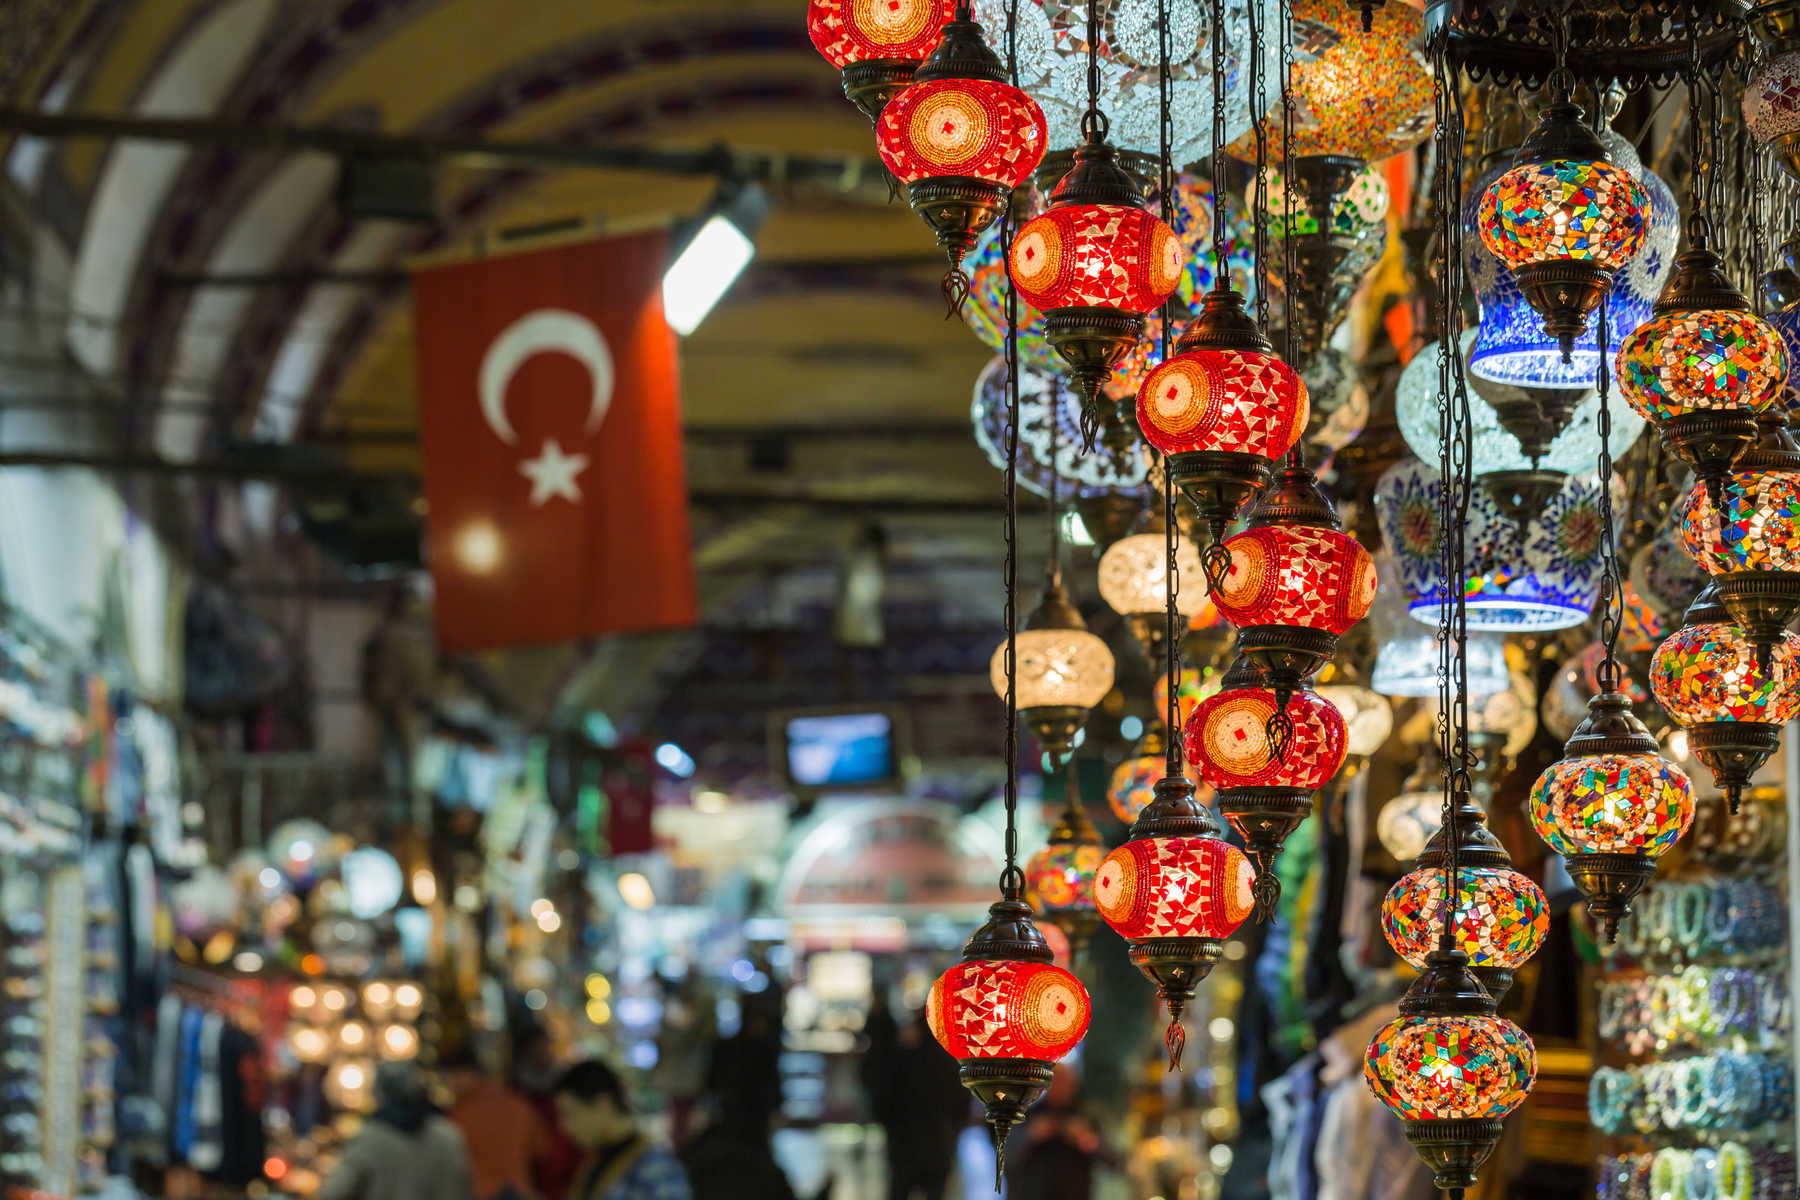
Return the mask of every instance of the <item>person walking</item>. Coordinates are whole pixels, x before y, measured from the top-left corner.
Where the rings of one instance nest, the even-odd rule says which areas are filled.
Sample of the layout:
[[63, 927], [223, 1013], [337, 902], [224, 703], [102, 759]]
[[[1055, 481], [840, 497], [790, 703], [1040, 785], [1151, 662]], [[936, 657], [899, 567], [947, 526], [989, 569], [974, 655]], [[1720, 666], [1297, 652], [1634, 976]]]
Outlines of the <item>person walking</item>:
[[431, 1107], [416, 1066], [408, 1062], [391, 1062], [377, 1067], [373, 1089], [377, 1108], [345, 1149], [336, 1169], [324, 1180], [317, 1200], [474, 1200], [469, 1156], [459, 1130]]
[[445, 1080], [455, 1100], [446, 1116], [461, 1131], [469, 1154], [477, 1200], [534, 1200], [536, 1171], [550, 1152], [550, 1135], [537, 1110], [523, 1095], [483, 1068], [472, 1050], [466, 1049], [444, 1066]]
[[556, 1083], [553, 1094], [562, 1130], [588, 1155], [570, 1193], [570, 1200], [692, 1200], [692, 1192], [682, 1167], [669, 1151], [655, 1144], [638, 1129], [622, 1080], [609, 1066], [595, 1059], [571, 1065]]

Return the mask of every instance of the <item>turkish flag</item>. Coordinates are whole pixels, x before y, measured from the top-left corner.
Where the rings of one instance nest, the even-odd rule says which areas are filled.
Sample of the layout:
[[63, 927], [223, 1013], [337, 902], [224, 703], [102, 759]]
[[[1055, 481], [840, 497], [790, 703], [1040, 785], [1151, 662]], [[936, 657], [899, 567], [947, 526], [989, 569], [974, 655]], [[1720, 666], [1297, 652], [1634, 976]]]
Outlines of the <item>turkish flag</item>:
[[427, 555], [434, 583], [436, 636], [444, 652], [570, 641], [602, 634], [692, 626], [697, 609], [682, 453], [676, 349], [664, 316], [660, 284], [669, 252], [665, 233], [606, 239], [422, 270], [413, 279], [425, 490]]

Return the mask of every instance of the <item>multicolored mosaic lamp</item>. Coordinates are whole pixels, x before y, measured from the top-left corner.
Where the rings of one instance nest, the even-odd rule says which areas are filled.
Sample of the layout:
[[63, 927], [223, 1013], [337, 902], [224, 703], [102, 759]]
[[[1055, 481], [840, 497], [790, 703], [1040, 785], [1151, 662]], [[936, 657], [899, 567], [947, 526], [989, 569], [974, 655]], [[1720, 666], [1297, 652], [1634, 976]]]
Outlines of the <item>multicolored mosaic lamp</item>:
[[1605, 160], [1606, 148], [1589, 127], [1582, 110], [1565, 92], [1551, 103], [1514, 158], [1514, 165], [1483, 192], [1476, 221], [1482, 244], [1513, 272], [1522, 294], [1544, 320], [1544, 332], [1556, 339], [1563, 362], [1572, 364], [1574, 344], [1587, 328], [1588, 318], [1612, 285], [1614, 274], [1642, 249], [1647, 235], [1648, 201], [1642, 185], [1623, 169]]
[[[1486, 825], [1486, 814], [1466, 792], [1459, 798], [1455, 823], [1457, 838], [1457, 906], [1452, 923], [1455, 948], [1467, 955], [1470, 971], [1498, 1003], [1510, 988], [1516, 969], [1534, 955], [1548, 932], [1549, 904], [1537, 884], [1514, 868], [1504, 846]], [[1385, 898], [1382, 909], [1383, 932], [1393, 950], [1418, 970], [1427, 969], [1431, 953], [1440, 946], [1447, 908], [1448, 836], [1440, 822], [1417, 857], [1416, 869], [1397, 882]], [[1441, 785], [1432, 795], [1441, 807], [1442, 793]]]
[[942, 38], [913, 76], [914, 83], [885, 105], [877, 122], [877, 149], [888, 170], [905, 186], [909, 203], [936, 235], [952, 266], [943, 284], [952, 308], [960, 308], [969, 291], [960, 266], [981, 232], [999, 216], [1013, 190], [1028, 178], [1046, 151], [1046, 128], [1042, 110], [1025, 93], [1008, 83], [1005, 66], [984, 41], [981, 26], [972, 21], [967, 0], [959, 0], [952, 20], [942, 26]]
[[1057, 187], [1045, 212], [1021, 228], [1009, 252], [1009, 272], [1023, 299], [1044, 314], [1044, 337], [1061, 356], [1084, 403], [1084, 443], [1091, 446], [1102, 417], [1101, 386], [1143, 336], [1146, 315], [1174, 294], [1184, 266], [1183, 249], [1173, 230], [1145, 207], [1140, 188], [1119, 165], [1115, 149], [1105, 141], [1103, 118], [1075, 154], [1075, 166]]
[[1094, 880], [1095, 898], [1104, 919], [1127, 942], [1130, 959], [1157, 988], [1171, 1016], [1165, 1038], [1171, 1071], [1179, 1068], [1186, 1037], [1180, 1015], [1221, 955], [1225, 941], [1245, 920], [1254, 905], [1253, 869], [1245, 854], [1221, 839], [1217, 820], [1197, 798], [1193, 784], [1185, 778], [1164, 778], [1155, 786], [1155, 798], [1133, 824], [1128, 840], [1105, 858]]
[[844, 94], [875, 123], [888, 100], [911, 85], [922, 60], [937, 46], [944, 24], [955, 17], [955, 0], [810, 0], [807, 30], [816, 49], [842, 73]]
[[[1159, 715], [1151, 719], [1130, 756], [1116, 766], [1110, 778], [1107, 795], [1109, 806], [1116, 817], [1127, 826], [1133, 824], [1155, 798], [1155, 786], [1166, 776], [1167, 726]], [[1199, 778], [1197, 769], [1189, 762], [1185, 774], [1195, 785], [1198, 802], [1204, 806], [1212, 805], [1215, 791]], [[1158, 704], [1158, 712], [1163, 711], [1167, 706]]]
[[1496, 1015], [1497, 1001], [1468, 971], [1468, 958], [1461, 949], [1439, 948], [1428, 954], [1423, 972], [1400, 1000], [1400, 1016], [1377, 1032], [1366, 1053], [1364, 1079], [1374, 1097], [1402, 1121], [1409, 1144], [1434, 1171], [1434, 1183], [1457, 1200], [1476, 1182], [1476, 1172], [1491, 1154], [1503, 1133], [1502, 1120], [1524, 1101], [1536, 1081], [1537, 1055], [1529, 1037], [1515, 1024]]
[[[1422, 12], [1405, 4], [1384, 4], [1365, 29], [1351, 7], [1326, 0], [1297, 0], [1292, 7], [1294, 54], [1289, 77], [1289, 94], [1295, 107], [1292, 158], [1331, 157], [1355, 161], [1352, 173], [1408, 150], [1429, 136], [1434, 127], [1433, 75], [1422, 51], [1424, 23]], [[1269, 146], [1282, 147], [1280, 107], [1272, 106], [1267, 117]]]
[[1650, 688], [1669, 716], [1687, 730], [1689, 751], [1708, 767], [1727, 799], [1731, 813], [1737, 814], [1743, 786], [1780, 746], [1781, 727], [1800, 716], [1800, 636], [1783, 629], [1765, 670], [1757, 665], [1757, 650], [1742, 628], [1733, 623], [1710, 583], [1694, 598], [1681, 627], [1658, 647], [1650, 670]]
[[1201, 703], [1187, 721], [1184, 736], [1188, 761], [1196, 764], [1204, 781], [1217, 789], [1218, 808], [1242, 838], [1256, 869], [1255, 896], [1259, 921], [1270, 918], [1282, 890], [1273, 865], [1289, 834], [1312, 812], [1312, 793], [1339, 771], [1347, 753], [1347, 731], [1341, 714], [1303, 679], [1287, 700], [1284, 714], [1291, 731], [1287, 755], [1277, 758], [1266, 729], [1278, 711], [1275, 693], [1263, 683], [1252, 659], [1242, 654], [1225, 676], [1223, 690]]
[[[1544, 331], [1543, 320], [1530, 306], [1512, 270], [1485, 247], [1479, 235], [1480, 203], [1488, 188], [1512, 167], [1509, 156], [1480, 176], [1468, 191], [1464, 214], [1466, 274], [1478, 305], [1480, 320], [1474, 344], [1467, 352], [1468, 374], [1475, 380], [1519, 388], [1587, 391], [1592, 389], [1602, 358], [1592, 322], [1576, 340], [1570, 359], [1565, 363], [1558, 339]], [[1609, 351], [1651, 317], [1654, 304], [1672, 270], [1681, 231], [1681, 210], [1667, 182], [1644, 166], [1629, 142], [1608, 127], [1599, 130], [1607, 161], [1627, 172], [1643, 186], [1648, 204], [1646, 237], [1642, 249], [1616, 271], [1607, 298]], [[1614, 431], [1622, 431], [1625, 413], [1613, 412]]]
[[1718, 254], [1701, 246], [1684, 252], [1655, 307], [1655, 316], [1621, 343], [1616, 362], [1616, 378], [1631, 407], [1656, 425], [1664, 441], [1702, 480], [1715, 506], [1720, 503], [1724, 476], [1757, 439], [1757, 415], [1769, 409], [1783, 394], [1788, 374], [1787, 355], [1779, 334], [1751, 310], [1750, 303], [1732, 283]]
[[1025, 899], [1040, 919], [1060, 929], [1067, 939], [1072, 960], [1083, 954], [1100, 920], [1093, 893], [1093, 880], [1106, 851], [1101, 838], [1082, 806], [1072, 777], [1068, 800], [1050, 832], [1045, 846], [1028, 859], [1025, 868]]
[[1787, 624], [1800, 614], [1800, 449], [1777, 414], [1769, 411], [1759, 423], [1759, 440], [1710, 495], [1698, 484], [1679, 504], [1683, 543], [1689, 554], [1711, 575], [1718, 598], [1755, 645], [1761, 670], [1769, 670], [1773, 652]]
[[1177, 354], [1150, 374], [1137, 398], [1137, 421], [1145, 440], [1168, 457], [1170, 482], [1188, 498], [1208, 525], [1212, 538], [1202, 558], [1210, 583], [1216, 588], [1230, 560], [1221, 547], [1226, 529], [1247, 501], [1269, 482], [1274, 462], [1289, 452], [1308, 426], [1307, 390], [1300, 375], [1279, 358], [1247, 310], [1242, 295], [1227, 286], [1208, 293], [1203, 312], [1176, 343]]
[[1319, 488], [1312, 470], [1290, 459], [1251, 513], [1246, 530], [1224, 541], [1231, 564], [1213, 589], [1213, 599], [1223, 617], [1239, 630], [1238, 651], [1257, 665], [1276, 698], [1268, 736], [1276, 759], [1284, 757], [1290, 732], [1285, 717], [1288, 698], [1332, 657], [1339, 636], [1364, 617], [1374, 599], [1377, 585], [1373, 559], [1357, 540], [1342, 532], [1336, 513]]
[[1055, 1063], [1071, 1052], [1085, 1036], [1091, 1016], [1091, 1000], [1077, 977], [1054, 965], [1052, 951], [1031, 920], [1031, 909], [1019, 900], [1001, 900], [990, 907], [989, 920], [966, 942], [962, 958], [934, 982], [927, 1001], [927, 1023], [940, 1045], [958, 1061], [961, 1082], [984, 1106], [997, 1154], [996, 1191], [1003, 1178], [1007, 1136], [1052, 1083]]
[[1621, 692], [1603, 692], [1590, 699], [1588, 715], [1565, 743], [1564, 757], [1541, 773], [1531, 791], [1527, 807], [1533, 826], [1549, 847], [1562, 855], [1574, 883], [1586, 898], [1588, 911], [1612, 940], [1632, 901], [1656, 872], [1656, 861], [1675, 844], [1693, 821], [1694, 803], [1691, 782], [1679, 768], [1659, 757], [1659, 745], [1633, 713], [1630, 699]]

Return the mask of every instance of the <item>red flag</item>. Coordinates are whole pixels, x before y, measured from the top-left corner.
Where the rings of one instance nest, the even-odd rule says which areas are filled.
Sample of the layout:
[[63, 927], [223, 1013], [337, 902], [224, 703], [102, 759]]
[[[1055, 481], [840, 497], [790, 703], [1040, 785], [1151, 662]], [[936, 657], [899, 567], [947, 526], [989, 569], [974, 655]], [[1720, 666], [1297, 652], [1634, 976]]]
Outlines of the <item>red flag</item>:
[[697, 612], [682, 454], [675, 342], [665, 321], [660, 286], [669, 247], [664, 233], [601, 240], [423, 270], [413, 281], [429, 560], [435, 587], [435, 621], [440, 647], [455, 652], [693, 625]]

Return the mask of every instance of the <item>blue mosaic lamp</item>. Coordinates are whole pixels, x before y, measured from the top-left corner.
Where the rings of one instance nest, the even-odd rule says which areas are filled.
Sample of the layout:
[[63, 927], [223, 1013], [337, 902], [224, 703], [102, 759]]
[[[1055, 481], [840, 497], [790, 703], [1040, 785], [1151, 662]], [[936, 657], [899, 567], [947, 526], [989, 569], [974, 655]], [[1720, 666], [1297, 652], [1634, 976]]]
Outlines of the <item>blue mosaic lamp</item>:
[[[1104, 446], [1094, 453], [1082, 453], [1079, 428], [1081, 405], [1079, 393], [1053, 375], [1021, 363], [1018, 484], [1036, 495], [1048, 496], [1053, 475], [1058, 478], [1057, 493], [1076, 502], [1124, 493], [1140, 493], [1147, 478], [1148, 456], [1141, 446], [1127, 453], [1114, 453]], [[996, 470], [1005, 470], [1007, 397], [1005, 359], [997, 356], [981, 371], [973, 390], [971, 417], [976, 442]], [[1052, 422], [1056, 425], [1055, 462], [1051, 462]]]
[[[1467, 271], [1480, 311], [1479, 332], [1468, 358], [1470, 373], [1480, 379], [1513, 386], [1559, 389], [1592, 387], [1601, 361], [1594, 321], [1575, 341], [1567, 362], [1556, 337], [1543, 331], [1543, 320], [1525, 298], [1514, 272], [1493, 256], [1477, 235], [1476, 217], [1482, 195], [1511, 165], [1509, 156], [1494, 164], [1468, 191], [1464, 214], [1467, 251]], [[1652, 308], [1672, 268], [1680, 231], [1679, 207], [1667, 183], [1643, 165], [1629, 143], [1609, 129], [1600, 135], [1610, 161], [1638, 180], [1648, 197], [1648, 219], [1644, 248], [1616, 271], [1608, 293], [1609, 344], [1614, 353], [1625, 337], [1651, 318]]]
[[[1541, 513], [1521, 525], [1503, 515], [1486, 490], [1477, 488], [1470, 499], [1468, 531], [1469, 577], [1464, 581], [1468, 629], [1506, 633], [1551, 631], [1586, 622], [1599, 594], [1602, 580], [1601, 531], [1598, 482], [1593, 475], [1571, 475], [1549, 499]], [[1412, 599], [1409, 609], [1415, 620], [1435, 626], [1438, 620], [1438, 472], [1415, 459], [1407, 459], [1387, 470], [1376, 487], [1376, 503], [1384, 541], [1394, 555], [1399, 577]]]

